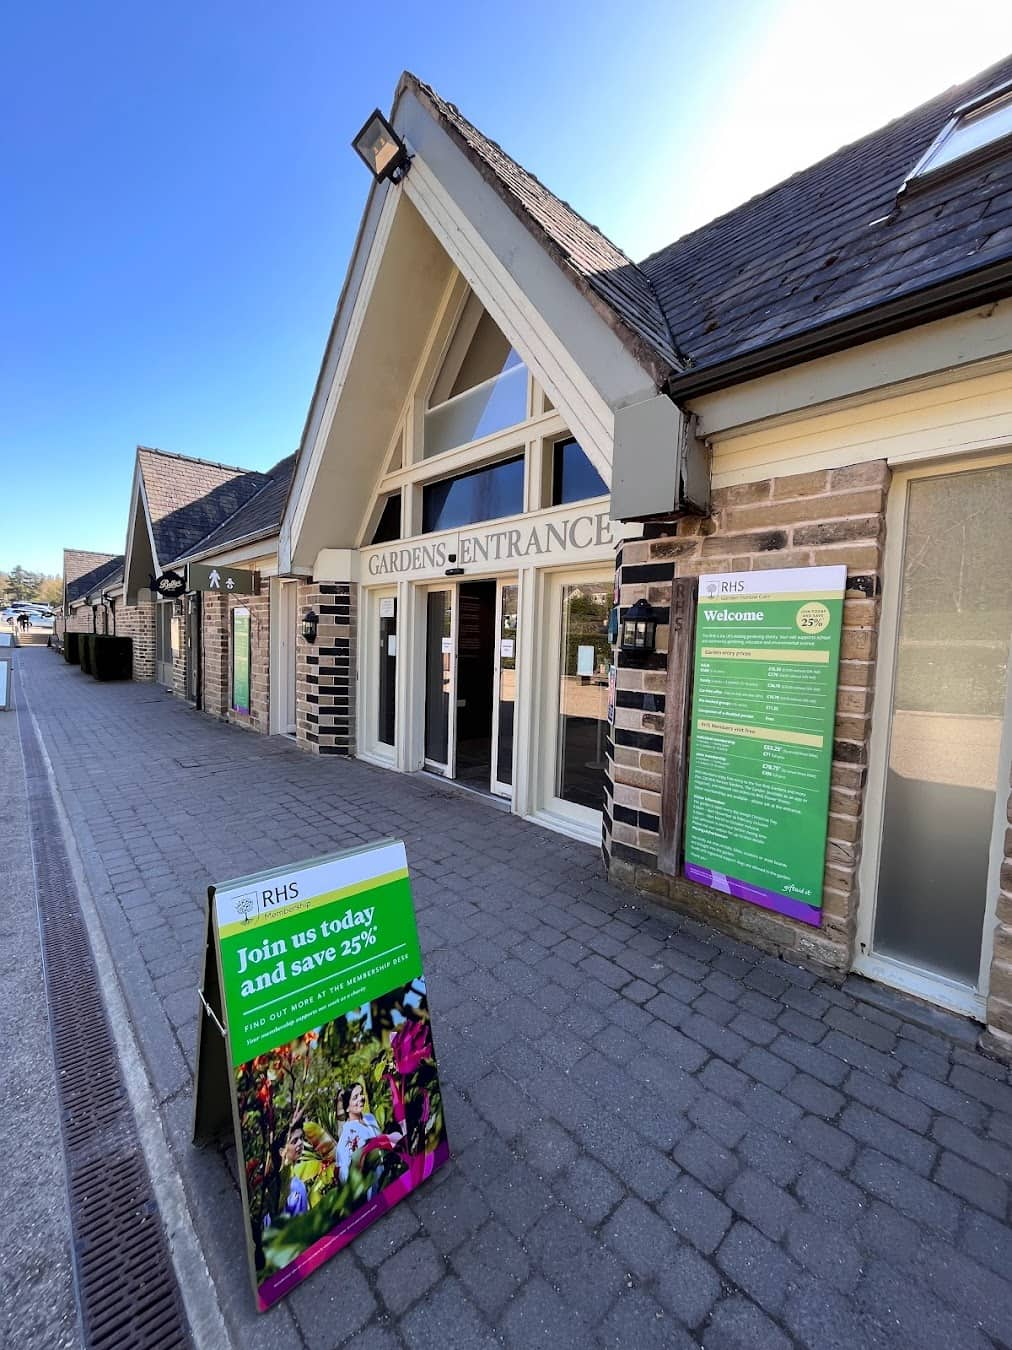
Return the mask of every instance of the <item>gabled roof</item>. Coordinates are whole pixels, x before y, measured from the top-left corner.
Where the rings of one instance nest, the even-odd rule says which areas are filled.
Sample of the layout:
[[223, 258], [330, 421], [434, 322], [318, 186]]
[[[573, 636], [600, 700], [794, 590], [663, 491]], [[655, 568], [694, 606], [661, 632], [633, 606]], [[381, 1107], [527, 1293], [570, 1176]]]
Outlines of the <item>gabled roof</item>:
[[123, 555], [110, 555], [76, 550], [64, 549], [64, 604], [70, 604], [82, 598], [92, 591], [112, 581], [118, 571], [121, 577], [124, 559]]
[[296, 457], [293, 453], [282, 460], [264, 474], [253, 475], [264, 480], [263, 486], [232, 515], [185, 554], [173, 561], [180, 562], [214, 553], [276, 534], [279, 530]]
[[184, 555], [228, 519], [270, 482], [266, 474], [139, 446], [137, 456], [145, 492], [156, 553], [156, 566], [163, 568]]
[[408, 88], [420, 98], [478, 171], [595, 305], [637, 359], [656, 368], [658, 356], [663, 367], [679, 368], [680, 362], [669, 324], [650, 282], [642, 270], [611, 241], [468, 121], [459, 110], [411, 73], [404, 72], [400, 88]]
[[885, 334], [888, 309], [897, 313], [892, 331], [930, 318], [929, 299], [941, 305], [950, 294], [948, 313], [977, 303], [976, 286], [984, 297], [998, 298], [995, 273], [1012, 259], [1012, 154], [919, 183], [896, 199], [899, 188], [959, 104], [1012, 78], [1012, 57], [1005, 60], [648, 257], [639, 266], [654, 288], [680, 350], [688, 354], [693, 370], [675, 385], [690, 387], [706, 370], [748, 357], [760, 355], [823, 332], [839, 332], [838, 347]]

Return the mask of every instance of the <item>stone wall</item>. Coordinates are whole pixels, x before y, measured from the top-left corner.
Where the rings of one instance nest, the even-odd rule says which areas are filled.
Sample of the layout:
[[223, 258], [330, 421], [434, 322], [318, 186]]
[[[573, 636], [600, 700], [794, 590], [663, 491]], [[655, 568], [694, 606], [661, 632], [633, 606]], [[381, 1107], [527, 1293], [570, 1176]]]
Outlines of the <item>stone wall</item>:
[[[354, 662], [357, 598], [357, 587], [344, 583], [323, 583], [311, 582], [298, 585], [297, 724], [297, 741], [302, 748], [324, 755], [353, 755], [355, 751], [355, 701]], [[319, 616], [317, 639], [312, 645], [301, 636], [301, 621], [310, 608]]]
[[[837, 469], [764, 480], [715, 491], [712, 517], [645, 526], [645, 538], [623, 545], [619, 573], [623, 608], [644, 597], [659, 611], [658, 652], [650, 666], [625, 666], [619, 658], [610, 799], [606, 799], [604, 847], [612, 879], [636, 887], [762, 947], [845, 971], [851, 964], [858, 900], [858, 869], [876, 651], [888, 468], [883, 460]], [[848, 567], [832, 777], [822, 927], [817, 929], [657, 870], [658, 835], [663, 763], [668, 609], [673, 578], [719, 571], [744, 571], [842, 563]]]
[[93, 629], [93, 616], [91, 608], [85, 605], [81, 605], [70, 610], [66, 617], [66, 624], [65, 631], [72, 633], [91, 633]]

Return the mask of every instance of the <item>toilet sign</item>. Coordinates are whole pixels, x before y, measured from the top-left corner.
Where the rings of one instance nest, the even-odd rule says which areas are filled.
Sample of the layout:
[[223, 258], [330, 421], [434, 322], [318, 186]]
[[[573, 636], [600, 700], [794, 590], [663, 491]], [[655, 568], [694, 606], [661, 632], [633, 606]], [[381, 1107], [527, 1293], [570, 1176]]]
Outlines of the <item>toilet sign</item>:
[[217, 1141], [231, 1126], [235, 1134], [250, 1273], [259, 1311], [268, 1309], [418, 1186], [450, 1157], [404, 844], [385, 841], [209, 887], [207, 933], [199, 1026], [194, 1141]]
[[247, 595], [259, 593], [259, 574], [246, 569], [225, 567], [220, 565], [209, 565], [191, 563], [186, 566], [186, 590], [224, 594]]

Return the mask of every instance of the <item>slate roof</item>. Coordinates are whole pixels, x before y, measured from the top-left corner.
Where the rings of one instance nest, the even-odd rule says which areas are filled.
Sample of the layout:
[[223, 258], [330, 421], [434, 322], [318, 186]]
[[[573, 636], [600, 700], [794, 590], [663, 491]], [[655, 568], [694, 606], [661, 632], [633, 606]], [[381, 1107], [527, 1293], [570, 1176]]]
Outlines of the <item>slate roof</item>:
[[64, 604], [70, 604], [80, 599], [91, 591], [109, 583], [118, 571], [121, 576], [124, 560], [123, 555], [111, 555], [80, 550], [64, 549]]
[[149, 509], [158, 567], [164, 568], [187, 553], [231, 517], [271, 481], [266, 474], [140, 446], [137, 453]]
[[406, 71], [401, 85], [414, 91], [491, 186], [591, 300], [638, 359], [662, 377], [667, 369], [680, 366], [670, 327], [647, 277], [627, 255], [467, 120], [456, 107], [415, 76]]
[[296, 458], [292, 453], [264, 474], [255, 476], [266, 480], [263, 486], [230, 517], [176, 561], [200, 557], [275, 534], [279, 531]]
[[[682, 382], [690, 385], [696, 373], [834, 326], [850, 328], [849, 342], [859, 341], [860, 319], [902, 302], [908, 318], [896, 328], [918, 321], [913, 309], [945, 284], [955, 297], [949, 313], [977, 302], [969, 290], [976, 274], [1012, 258], [1012, 154], [913, 187], [897, 202], [897, 190], [959, 104], [1012, 78], [1012, 56], [970, 79], [643, 260], [639, 267], [652, 284], [680, 350], [687, 353], [694, 371]], [[1000, 298], [993, 288], [984, 295]]]

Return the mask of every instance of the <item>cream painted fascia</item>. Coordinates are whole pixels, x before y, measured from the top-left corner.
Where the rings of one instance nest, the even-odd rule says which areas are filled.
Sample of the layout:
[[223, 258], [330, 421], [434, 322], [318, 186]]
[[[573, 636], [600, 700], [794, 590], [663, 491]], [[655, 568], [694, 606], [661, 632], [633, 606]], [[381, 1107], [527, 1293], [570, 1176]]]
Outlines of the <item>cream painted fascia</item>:
[[322, 549], [316, 556], [312, 573], [313, 577], [316, 581], [328, 583], [350, 583], [359, 581], [359, 552], [355, 549]]
[[685, 400], [699, 419], [699, 434], [711, 439], [750, 434], [759, 425], [785, 426], [824, 411], [841, 410], [902, 393], [910, 393], [967, 378], [968, 367], [981, 375], [1012, 367], [1012, 300], [1006, 300], [855, 347], [710, 394]]
[[[133, 561], [133, 545], [135, 534], [138, 508], [142, 509], [145, 529], [148, 541], [153, 572], [157, 576], [161, 575], [162, 568], [159, 563], [151, 525], [150, 513], [139, 458], [135, 460], [134, 478], [132, 488], [124, 560], [124, 579], [126, 604], [130, 606], [130, 580]], [[138, 591], [148, 589], [146, 578], [144, 585], [136, 587]]]
[[[410, 202], [437, 243], [515, 347], [599, 472], [610, 478], [614, 410], [656, 395], [654, 379], [634, 358], [596, 310], [409, 89], [400, 95], [391, 119], [413, 153], [410, 171], [398, 187], [371, 190], [310, 412], [280, 535], [279, 563], [283, 572], [320, 548], [319, 532], [304, 540], [310, 503], [319, 481], [322, 459], [337, 429], [336, 453], [349, 453], [341, 443], [339, 409], [399, 201]], [[352, 544], [352, 529], [332, 540], [334, 544]]]
[[787, 422], [777, 418], [744, 434], [710, 437], [713, 456], [713, 487], [719, 488], [779, 475], [799, 474], [881, 459], [896, 467], [1000, 450], [1012, 446], [1012, 366], [981, 375], [972, 368], [961, 370], [959, 379], [941, 379], [907, 393], [900, 388], [870, 401]]
[[277, 535], [257, 538], [246, 544], [238, 543], [232, 546], [207, 552], [188, 555], [174, 561], [170, 567], [184, 570], [187, 564], [199, 562], [205, 564], [212, 562], [225, 566], [253, 564], [253, 569], [268, 575], [276, 575], [278, 570]]

